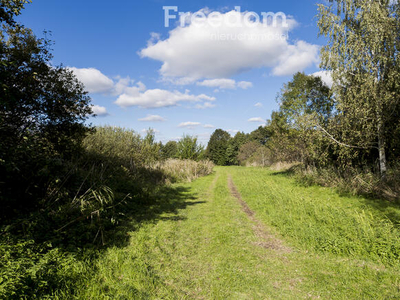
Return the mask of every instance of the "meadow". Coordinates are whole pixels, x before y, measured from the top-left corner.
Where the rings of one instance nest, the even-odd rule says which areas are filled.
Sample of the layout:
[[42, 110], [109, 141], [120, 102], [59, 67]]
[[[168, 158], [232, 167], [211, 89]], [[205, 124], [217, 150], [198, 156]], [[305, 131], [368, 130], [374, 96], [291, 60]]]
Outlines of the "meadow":
[[66, 272], [75, 278], [48, 296], [52, 299], [287, 299], [395, 299], [400, 297], [399, 230], [398, 224], [400, 209], [396, 204], [340, 194], [333, 189], [316, 186], [304, 186], [286, 173], [260, 168], [226, 167], [216, 167], [214, 173], [189, 183], [178, 183], [171, 185], [165, 193], [160, 193], [153, 207], [140, 219], [127, 220], [115, 233], [106, 249], [87, 260], [71, 261], [57, 272]]

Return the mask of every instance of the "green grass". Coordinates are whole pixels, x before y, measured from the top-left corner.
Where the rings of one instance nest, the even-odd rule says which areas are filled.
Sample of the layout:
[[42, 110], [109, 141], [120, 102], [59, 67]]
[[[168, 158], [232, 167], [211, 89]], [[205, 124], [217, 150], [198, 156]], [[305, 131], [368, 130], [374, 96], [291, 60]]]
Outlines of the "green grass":
[[[100, 253], [99, 257], [75, 268], [83, 271], [73, 288], [59, 290], [50, 298], [55, 299], [265, 299], [400, 299], [400, 293], [399, 242], [399, 231], [396, 219], [400, 210], [395, 205], [383, 204], [362, 198], [341, 196], [331, 189], [319, 187], [306, 187], [298, 185], [295, 180], [285, 175], [258, 168], [218, 167], [213, 175], [201, 178], [189, 184], [174, 184], [174, 193], [164, 194], [159, 200], [163, 205], [147, 209], [153, 216], [133, 219], [122, 227], [112, 246]], [[231, 195], [227, 183], [230, 174], [244, 200], [255, 213], [255, 218], [262, 222], [290, 251], [277, 250], [261, 246], [262, 239], [253, 228], [259, 224], [245, 214], [237, 199]]]

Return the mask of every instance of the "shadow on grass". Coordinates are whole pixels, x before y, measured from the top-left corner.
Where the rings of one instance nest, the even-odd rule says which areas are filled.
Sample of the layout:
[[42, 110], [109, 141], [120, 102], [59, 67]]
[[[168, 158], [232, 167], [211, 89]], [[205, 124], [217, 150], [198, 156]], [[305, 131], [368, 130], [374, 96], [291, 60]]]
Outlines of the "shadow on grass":
[[198, 195], [192, 192], [189, 187], [177, 186], [163, 186], [157, 188], [157, 191], [148, 199], [144, 203], [132, 201], [127, 203], [125, 207], [126, 212], [124, 219], [119, 226], [107, 233], [107, 238], [105, 247], [115, 246], [120, 247], [124, 247], [128, 245], [129, 241], [129, 237], [128, 233], [139, 229], [142, 224], [156, 223], [160, 221], [182, 221], [186, 219], [184, 216], [179, 215], [179, 211], [187, 208], [187, 207], [206, 203], [206, 201], [198, 201]]
[[145, 224], [154, 223], [161, 221], [177, 222], [186, 220], [179, 212], [189, 206], [200, 205], [206, 202], [198, 199], [198, 195], [192, 191], [190, 187], [184, 186], [152, 186], [153, 190], [149, 193], [142, 193], [118, 207], [118, 213], [124, 216], [118, 225], [105, 227], [103, 233], [106, 244], [94, 246], [91, 242], [95, 232], [88, 227], [87, 237], [76, 237], [86, 231], [83, 224], [75, 224], [69, 228], [60, 242], [59, 237], [53, 233], [49, 232], [45, 242], [39, 242], [29, 237], [5, 235], [0, 235], [0, 257], [7, 258], [0, 261], [0, 277], [6, 278], [0, 287], [0, 299], [35, 299], [50, 298], [59, 293], [67, 296], [68, 300], [73, 297], [91, 277], [95, 276], [97, 269], [97, 261], [105, 252], [108, 248], [113, 247], [123, 248], [129, 245], [130, 233], [139, 229]]

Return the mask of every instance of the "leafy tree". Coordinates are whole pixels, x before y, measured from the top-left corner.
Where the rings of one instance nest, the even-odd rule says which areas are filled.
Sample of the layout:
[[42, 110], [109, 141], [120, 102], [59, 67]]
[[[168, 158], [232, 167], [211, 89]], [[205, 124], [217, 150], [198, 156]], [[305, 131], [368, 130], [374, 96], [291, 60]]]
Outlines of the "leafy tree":
[[206, 150], [206, 156], [217, 165], [226, 165], [228, 160], [226, 155], [227, 153], [227, 148], [228, 148], [231, 137], [229, 133], [221, 129], [218, 129], [214, 131], [214, 132], [211, 136], [208, 144]]
[[69, 69], [51, 66], [50, 41], [43, 39], [37, 39], [30, 30], [19, 26], [11, 27], [5, 25], [0, 35], [0, 134], [2, 138], [0, 142], [0, 202], [2, 202], [3, 212], [15, 205], [29, 209], [37, 204], [38, 199], [43, 198], [48, 186], [51, 181], [56, 179], [63, 168], [63, 160], [70, 159], [80, 148], [82, 140], [89, 129], [83, 124], [91, 113], [90, 100], [81, 84]]
[[249, 137], [251, 141], [252, 140], [255, 141], [261, 144], [261, 145], [265, 145], [267, 142], [269, 137], [269, 133], [265, 126], [259, 126], [258, 129], [257, 129], [250, 133]]
[[178, 150], [178, 143], [175, 141], [169, 141], [162, 147], [161, 151], [162, 155], [161, 153], [163, 159], [174, 158], [178, 157], [177, 156]]
[[285, 117], [288, 124], [295, 126], [299, 123], [299, 118], [307, 114], [309, 115], [314, 114], [318, 122], [325, 125], [331, 117], [334, 106], [334, 102], [330, 88], [322, 82], [321, 78], [307, 75], [303, 73], [297, 72], [291, 81], [284, 85], [278, 97], [278, 100], [280, 104], [280, 110]]
[[15, 25], [14, 17], [20, 14], [21, 9], [23, 8], [25, 4], [29, 3], [32, 1], [24, 0], [1, 0], [0, 9], [0, 22], [4, 22], [8, 24], [9, 25]]
[[249, 158], [255, 153], [260, 146], [260, 145], [258, 142], [254, 141], [249, 141], [241, 146], [239, 150], [238, 157], [238, 162], [242, 165], [244, 165]]
[[159, 160], [160, 159], [161, 151], [161, 143], [157, 143], [155, 139], [155, 132], [153, 129], [149, 128], [146, 133], [146, 135], [143, 140], [143, 142], [141, 148], [142, 159], [145, 164], [150, 164]]
[[237, 165], [239, 164], [238, 157], [239, 150], [242, 145], [248, 140], [248, 138], [246, 134], [242, 132], [237, 132], [234, 137], [229, 140], [227, 149], [226, 150], [226, 163], [229, 165]]
[[181, 159], [186, 159], [197, 160], [202, 158], [202, 154], [204, 150], [203, 146], [199, 144], [198, 143], [197, 137], [195, 137], [188, 135], [183, 135], [183, 136], [179, 141], [177, 144], [177, 156]]
[[388, 137], [393, 135], [393, 126], [394, 118], [398, 116], [400, 83], [399, 61], [400, 37], [399, 1], [381, 0], [331, 0], [331, 5], [319, 5], [319, 22], [320, 34], [329, 37], [328, 45], [322, 48], [322, 67], [331, 71], [335, 82], [334, 89], [337, 98], [336, 135], [326, 132], [340, 147], [342, 155], [357, 155], [361, 152], [372, 151], [378, 156], [381, 176], [385, 177], [387, 166], [386, 154], [388, 149]]

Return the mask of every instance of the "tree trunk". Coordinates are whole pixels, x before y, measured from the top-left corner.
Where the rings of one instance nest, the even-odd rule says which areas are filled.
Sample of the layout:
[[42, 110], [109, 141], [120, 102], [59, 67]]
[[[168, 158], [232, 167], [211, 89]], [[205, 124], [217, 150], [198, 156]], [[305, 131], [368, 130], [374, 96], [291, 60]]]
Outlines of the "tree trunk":
[[378, 142], [379, 158], [380, 174], [383, 181], [386, 177], [387, 169], [387, 165], [385, 149], [384, 127], [383, 122], [381, 116], [378, 119]]

